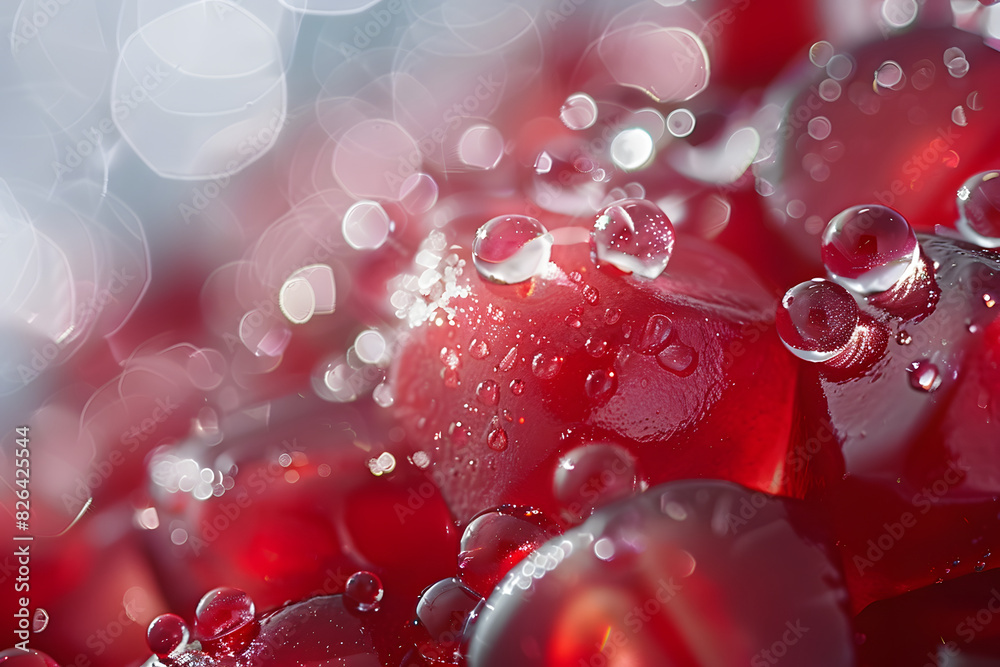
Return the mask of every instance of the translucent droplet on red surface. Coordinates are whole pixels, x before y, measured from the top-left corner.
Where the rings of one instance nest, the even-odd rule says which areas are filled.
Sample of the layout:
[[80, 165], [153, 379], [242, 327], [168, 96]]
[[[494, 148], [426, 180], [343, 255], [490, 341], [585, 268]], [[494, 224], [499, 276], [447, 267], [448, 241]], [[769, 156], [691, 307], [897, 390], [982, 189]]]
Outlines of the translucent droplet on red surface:
[[587, 396], [592, 402], [596, 406], [604, 403], [612, 397], [617, 389], [618, 381], [616, 373], [610, 369], [595, 369], [588, 374], [584, 383], [584, 389]]
[[489, 595], [502, 577], [528, 554], [560, 531], [557, 526], [538, 511], [527, 507], [504, 506], [493, 510], [484, 511], [471, 520], [466, 527], [461, 540], [461, 551], [458, 558], [460, 576], [462, 581], [480, 595]]
[[436, 582], [423, 591], [416, 607], [416, 617], [435, 641], [450, 642], [457, 642], [461, 637], [467, 619], [482, 598], [458, 579], [451, 578]]
[[860, 310], [853, 296], [842, 285], [821, 279], [814, 279], [795, 286], [784, 295], [776, 316], [777, 330], [782, 341], [789, 350], [799, 358], [812, 362], [828, 361], [844, 351], [851, 340], [859, 323]]
[[879, 205], [852, 206], [834, 217], [827, 226], [822, 237], [821, 256], [831, 278], [857, 293], [870, 294], [887, 290], [911, 272], [919, 259], [919, 247], [913, 230], [902, 215], [887, 207]]
[[174, 653], [183, 650], [190, 638], [188, 626], [182, 618], [174, 614], [164, 614], [155, 618], [149, 625], [147, 631], [147, 643], [151, 651], [159, 657], [168, 657]]
[[654, 354], [658, 352], [666, 346], [672, 333], [672, 321], [665, 315], [657, 313], [651, 316], [648, 320], [638, 340], [638, 349], [641, 353], [648, 354]]
[[377, 575], [366, 571], [360, 571], [351, 575], [346, 584], [344, 594], [344, 600], [347, 605], [364, 612], [377, 610], [384, 593], [382, 582]]
[[243, 591], [233, 588], [219, 587], [204, 595], [196, 608], [195, 635], [201, 642], [206, 652], [232, 655], [244, 649], [257, 633], [258, 627], [255, 617], [255, 606], [251, 598]]
[[627, 450], [617, 444], [593, 443], [576, 447], [560, 459], [553, 477], [553, 491], [563, 514], [570, 521], [577, 522], [592, 514], [594, 510], [613, 501], [628, 497], [636, 493], [640, 486], [635, 459]]
[[25, 651], [18, 648], [10, 648], [0, 652], [0, 666], [5, 667], [59, 667], [58, 663], [46, 654], [32, 649]]
[[532, 371], [535, 376], [543, 380], [551, 380], [557, 376], [562, 366], [562, 358], [554, 353], [542, 351], [536, 354], [532, 361]]
[[926, 359], [912, 362], [908, 368], [910, 386], [919, 391], [928, 392], [933, 391], [939, 387], [942, 381], [942, 375], [938, 367], [930, 361]]
[[553, 239], [543, 225], [535, 219], [521, 215], [505, 215], [491, 219], [478, 230], [472, 248], [474, 265], [483, 278], [501, 284], [511, 284], [523, 282], [539, 274], [549, 261]]
[[898, 90], [903, 87], [905, 80], [905, 75], [901, 66], [896, 61], [888, 60], [881, 64], [875, 73], [876, 92], [880, 92], [883, 90]]
[[598, 215], [591, 233], [593, 251], [599, 261], [606, 262], [627, 273], [633, 273], [652, 280], [662, 274], [671, 258], [675, 237], [673, 225], [660, 208], [648, 200], [636, 199], [626, 199], [614, 203]]
[[481, 382], [476, 389], [476, 394], [478, 401], [487, 406], [492, 406], [497, 404], [499, 396], [499, 388], [497, 382], [490, 379], [488, 379]]
[[958, 191], [958, 199], [959, 219], [957, 225], [959, 230], [966, 239], [981, 246], [991, 248], [1000, 247], [1000, 171], [993, 170], [977, 174], [968, 179]]
[[500, 424], [499, 417], [494, 416], [489, 427], [487, 435], [487, 444], [489, 448], [495, 451], [502, 451], [506, 449], [508, 445], [508, 436], [506, 431]]

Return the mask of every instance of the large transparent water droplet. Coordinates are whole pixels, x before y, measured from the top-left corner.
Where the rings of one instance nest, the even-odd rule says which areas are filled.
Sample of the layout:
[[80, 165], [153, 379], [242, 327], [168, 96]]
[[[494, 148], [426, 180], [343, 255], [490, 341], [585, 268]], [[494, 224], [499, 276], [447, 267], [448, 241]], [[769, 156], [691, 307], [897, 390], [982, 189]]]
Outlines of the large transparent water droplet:
[[648, 320], [638, 340], [638, 349], [641, 353], [648, 354], [655, 354], [665, 347], [669, 339], [672, 332], [672, 321], [666, 315], [660, 314], [654, 314]]
[[560, 109], [560, 120], [571, 130], [583, 130], [593, 126], [597, 119], [598, 115], [597, 105], [594, 99], [585, 93], [576, 93], [569, 96]]
[[595, 509], [614, 501], [631, 496], [639, 490], [640, 482], [637, 473], [635, 459], [627, 450], [616, 444], [595, 443], [576, 447], [559, 460], [553, 478], [553, 490], [563, 514], [573, 521], [579, 521], [592, 514]]
[[532, 371], [534, 375], [540, 379], [547, 380], [553, 379], [559, 372], [562, 365], [562, 358], [554, 353], [546, 352], [539, 352], [534, 357], [532, 361]]
[[377, 575], [367, 571], [359, 571], [351, 575], [346, 584], [344, 594], [344, 600], [348, 605], [360, 611], [364, 612], [377, 610], [384, 593], [382, 582]]
[[980, 246], [992, 248], [1000, 246], [1000, 171], [993, 170], [977, 174], [968, 179], [958, 191], [958, 204], [959, 216], [957, 227], [964, 237]]
[[501, 284], [512, 284], [525, 281], [540, 273], [549, 262], [553, 239], [542, 224], [534, 218], [521, 215], [507, 215], [494, 218], [479, 228], [472, 248], [474, 265], [483, 278]]
[[147, 631], [147, 643], [151, 651], [159, 657], [163, 658], [168, 657], [176, 651], [183, 650], [187, 644], [190, 636], [188, 627], [182, 618], [173, 614], [164, 614], [155, 618], [149, 625]]
[[626, 199], [614, 203], [599, 214], [591, 234], [593, 249], [599, 261], [610, 263], [624, 272], [636, 274], [654, 280], [664, 271], [671, 257], [675, 238], [673, 225], [662, 210], [650, 201], [641, 199]]
[[821, 249], [822, 258], [831, 278], [857, 293], [870, 294], [887, 290], [909, 274], [918, 263], [919, 247], [913, 230], [902, 215], [888, 207], [877, 205], [852, 206], [831, 219], [823, 234]]
[[942, 376], [937, 366], [927, 359], [912, 362], [908, 368], [909, 380], [911, 387], [919, 391], [928, 392], [933, 391], [939, 387], [942, 380]]
[[828, 361], [845, 350], [855, 332], [860, 316], [860, 310], [853, 296], [842, 285], [821, 279], [814, 279], [795, 286], [784, 295], [776, 316], [776, 327], [782, 341], [791, 352], [801, 359], [812, 362]]
[[235, 588], [220, 587], [208, 592], [198, 604], [195, 615], [195, 633], [205, 650], [210, 653], [232, 655], [244, 649], [256, 635], [259, 627], [255, 619], [255, 605], [247, 593]]

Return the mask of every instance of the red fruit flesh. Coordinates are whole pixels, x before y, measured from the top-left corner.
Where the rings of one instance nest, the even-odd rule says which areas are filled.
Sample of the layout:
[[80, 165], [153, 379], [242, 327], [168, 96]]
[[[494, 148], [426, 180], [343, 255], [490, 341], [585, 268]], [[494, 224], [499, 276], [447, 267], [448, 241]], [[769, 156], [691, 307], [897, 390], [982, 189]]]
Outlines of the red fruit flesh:
[[[638, 473], [653, 483], [688, 477], [714, 477], [733, 480], [758, 489], [778, 491], [790, 425], [793, 364], [781, 348], [773, 327], [774, 299], [743, 263], [720, 249], [692, 237], [681, 237], [665, 274], [648, 281], [594, 265], [583, 243], [552, 248], [553, 268], [547, 276], [507, 287], [486, 283], [467, 266], [449, 290], [469, 293], [433, 303], [442, 309], [408, 334], [393, 371], [395, 407], [414, 447], [427, 452], [448, 505], [462, 522], [484, 509], [504, 504], [531, 505], [554, 517], [560, 513], [551, 488], [559, 457], [580, 444], [601, 441], [623, 446], [636, 458]], [[452, 262], [467, 256], [457, 250]]]

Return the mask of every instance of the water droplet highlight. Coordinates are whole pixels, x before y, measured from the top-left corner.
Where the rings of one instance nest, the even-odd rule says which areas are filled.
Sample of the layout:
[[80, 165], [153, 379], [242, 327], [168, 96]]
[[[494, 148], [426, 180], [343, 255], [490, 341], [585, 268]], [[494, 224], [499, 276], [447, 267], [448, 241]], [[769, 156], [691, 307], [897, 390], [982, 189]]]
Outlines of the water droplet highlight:
[[373, 611], [377, 610], [384, 593], [384, 589], [381, 581], [377, 575], [367, 571], [359, 571], [351, 575], [346, 584], [344, 594], [344, 601], [351, 607], [363, 612]]
[[523, 282], [539, 274], [549, 262], [553, 239], [542, 224], [533, 218], [521, 215], [507, 215], [494, 218], [483, 225], [478, 231], [472, 249], [474, 266], [484, 279], [501, 284], [513, 284]]
[[534, 375], [540, 379], [546, 380], [550, 380], [557, 376], [561, 369], [562, 363], [562, 358], [552, 353], [546, 352], [539, 352], [534, 357], [532, 361], [532, 371]]
[[833, 218], [827, 226], [822, 236], [821, 255], [830, 277], [850, 289], [861, 294], [870, 294], [887, 290], [909, 274], [917, 265], [919, 258], [919, 248], [914, 232], [903, 216], [888, 207], [877, 205], [852, 206]]
[[928, 360], [920, 360], [911, 363], [907, 371], [909, 375], [909, 382], [911, 387], [919, 391], [928, 392], [933, 391], [939, 387], [942, 381], [942, 376], [937, 366]]
[[598, 261], [606, 262], [627, 273], [633, 273], [649, 279], [655, 279], [663, 273], [671, 257], [675, 238], [673, 226], [663, 211], [653, 203], [642, 199], [627, 199], [614, 203], [598, 215], [591, 233], [592, 247]]

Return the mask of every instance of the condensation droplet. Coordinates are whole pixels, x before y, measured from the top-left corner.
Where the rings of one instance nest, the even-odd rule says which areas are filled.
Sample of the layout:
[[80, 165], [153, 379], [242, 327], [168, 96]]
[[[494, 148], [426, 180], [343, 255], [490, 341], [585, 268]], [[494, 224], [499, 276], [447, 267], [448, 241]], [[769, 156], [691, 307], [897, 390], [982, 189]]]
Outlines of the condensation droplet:
[[377, 575], [366, 570], [353, 573], [346, 583], [344, 593], [344, 601], [351, 607], [361, 612], [376, 611], [385, 592], [381, 581]]
[[495, 451], [502, 451], [506, 449], [508, 445], [508, 437], [506, 432], [500, 424], [500, 417], [494, 416], [491, 422], [487, 436], [487, 444], [489, 448]]
[[905, 82], [905, 76], [902, 67], [895, 61], [889, 60], [882, 63], [875, 72], [875, 88], [877, 92], [884, 90], [898, 90], [902, 88]]
[[857, 303], [844, 287], [836, 283], [821, 279], [814, 279], [800, 284], [787, 291], [777, 312], [776, 323], [778, 334], [786, 348], [798, 357], [809, 362], [822, 362], [830, 360], [846, 349], [858, 325], [860, 313]]
[[544, 352], [539, 352], [534, 357], [532, 361], [532, 371], [534, 375], [540, 379], [546, 380], [550, 380], [557, 376], [561, 368], [563, 359], [554, 353]]
[[825, 101], [830, 102], [836, 101], [840, 96], [842, 92], [841, 84], [837, 81], [830, 78], [825, 79], [819, 84], [818, 89], [820, 97]]
[[683, 377], [691, 374], [694, 370], [697, 364], [697, 353], [691, 346], [679, 341], [675, 341], [662, 349], [657, 355], [657, 361], [660, 366], [666, 370]]
[[667, 344], [670, 338], [673, 328], [671, 319], [663, 314], [654, 314], [648, 320], [637, 342], [637, 349], [644, 354], [655, 354], [664, 348]]
[[472, 358], [479, 360], [486, 358], [489, 355], [490, 351], [489, 347], [485, 340], [475, 338], [470, 342], [469, 349], [469, 353]]
[[476, 393], [477, 399], [483, 404], [489, 406], [493, 406], [497, 404], [499, 397], [499, 388], [497, 384], [494, 380], [488, 379], [483, 381], [477, 386]]
[[909, 379], [910, 386], [918, 391], [929, 392], [933, 391], [939, 387], [942, 381], [942, 376], [937, 366], [928, 360], [919, 360], [911, 363], [908, 369]]
[[598, 260], [609, 263], [623, 271], [654, 280], [661, 275], [669, 262], [673, 249], [675, 237], [673, 226], [668, 218], [659, 207], [647, 200], [637, 199], [627, 199], [615, 203], [605, 209], [598, 215], [591, 233], [592, 247]]
[[841, 81], [849, 77], [854, 72], [854, 63], [852, 59], [846, 55], [842, 54], [835, 54], [829, 61], [826, 66], [826, 70], [829, 77], [838, 81]]
[[891, 209], [881, 205], [851, 206], [833, 218], [825, 229], [821, 243], [821, 256], [832, 279], [861, 294], [870, 294], [887, 290], [912, 272], [919, 259], [919, 247], [913, 230], [903, 216]]
[[525, 387], [525, 383], [519, 379], [515, 379], [510, 382], [509, 387], [512, 394], [516, 396], [523, 394]]
[[48, 626], [50, 618], [48, 612], [43, 608], [36, 608], [33, 613], [32, 618], [32, 632], [36, 634], [44, 631]]
[[614, 394], [617, 389], [618, 382], [617, 377], [614, 371], [609, 369], [597, 369], [590, 372], [587, 376], [584, 383], [584, 390], [587, 395], [593, 402], [598, 404], [606, 402]]
[[969, 178], [958, 191], [957, 198], [959, 217], [957, 228], [966, 239], [983, 247], [993, 248], [1000, 247], [1000, 171], [993, 170], [979, 173]]
[[485, 224], [478, 231], [472, 247], [474, 265], [483, 278], [499, 284], [513, 284], [525, 281], [540, 273], [549, 262], [553, 238], [536, 219], [520, 215], [507, 215], [494, 218]]

